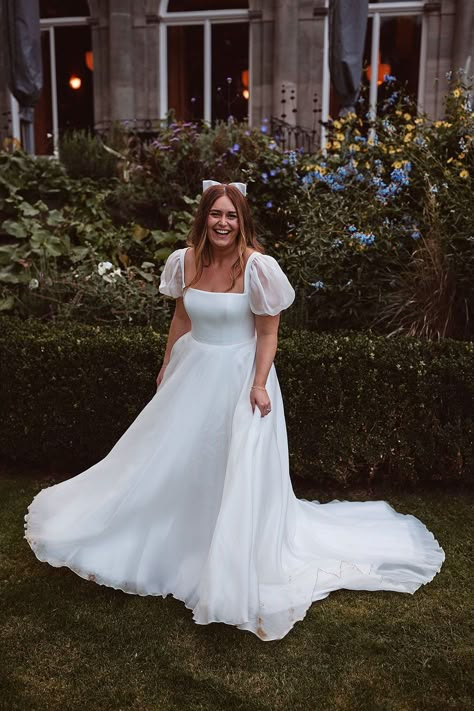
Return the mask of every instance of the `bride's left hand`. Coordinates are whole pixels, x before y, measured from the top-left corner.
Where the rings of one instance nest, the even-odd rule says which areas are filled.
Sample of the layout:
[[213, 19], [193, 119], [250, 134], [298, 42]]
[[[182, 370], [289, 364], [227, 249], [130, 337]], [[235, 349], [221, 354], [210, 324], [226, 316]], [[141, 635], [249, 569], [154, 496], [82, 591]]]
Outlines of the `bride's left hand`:
[[252, 389], [250, 395], [250, 400], [253, 412], [255, 411], [255, 407], [258, 407], [260, 411], [262, 417], [268, 415], [271, 411], [271, 402], [267, 392], [265, 389]]

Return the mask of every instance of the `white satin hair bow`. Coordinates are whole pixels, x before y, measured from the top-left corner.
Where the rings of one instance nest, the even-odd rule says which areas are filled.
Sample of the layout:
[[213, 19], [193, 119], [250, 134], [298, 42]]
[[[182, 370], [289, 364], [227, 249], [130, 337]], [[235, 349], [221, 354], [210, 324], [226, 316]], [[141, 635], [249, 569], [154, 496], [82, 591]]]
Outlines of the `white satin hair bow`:
[[[247, 190], [247, 185], [243, 183], [237, 182], [229, 183], [229, 185], [233, 186], [241, 192], [243, 196], [246, 196]], [[220, 182], [211, 180], [203, 180], [202, 183], [203, 192], [205, 192], [209, 187], [217, 185], [223, 185]]]

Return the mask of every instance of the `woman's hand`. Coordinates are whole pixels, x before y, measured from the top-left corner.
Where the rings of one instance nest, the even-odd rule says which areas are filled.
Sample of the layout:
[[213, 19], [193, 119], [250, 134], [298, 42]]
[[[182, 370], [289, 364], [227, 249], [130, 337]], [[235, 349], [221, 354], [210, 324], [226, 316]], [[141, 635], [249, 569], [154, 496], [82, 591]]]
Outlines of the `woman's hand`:
[[164, 362], [160, 370], [156, 379], [157, 387], [157, 389], [160, 385], [163, 379], [167, 365], [169, 364]]
[[268, 415], [271, 411], [271, 402], [265, 387], [258, 387], [254, 386], [251, 390], [250, 395], [250, 400], [253, 412], [255, 411], [255, 407], [258, 407], [260, 411], [262, 417]]

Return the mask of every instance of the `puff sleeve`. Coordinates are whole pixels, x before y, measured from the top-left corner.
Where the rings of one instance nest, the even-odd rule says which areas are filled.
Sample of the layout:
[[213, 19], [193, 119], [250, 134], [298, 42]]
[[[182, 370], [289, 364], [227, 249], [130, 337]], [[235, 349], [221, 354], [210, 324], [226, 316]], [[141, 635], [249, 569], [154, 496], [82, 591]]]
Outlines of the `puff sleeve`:
[[253, 256], [249, 269], [249, 299], [252, 312], [257, 315], [275, 315], [287, 308], [293, 303], [295, 296], [294, 290], [276, 260], [268, 255], [257, 253]]
[[170, 254], [166, 262], [161, 275], [159, 290], [162, 294], [175, 298], [181, 297], [183, 294], [182, 255], [183, 250], [179, 249]]

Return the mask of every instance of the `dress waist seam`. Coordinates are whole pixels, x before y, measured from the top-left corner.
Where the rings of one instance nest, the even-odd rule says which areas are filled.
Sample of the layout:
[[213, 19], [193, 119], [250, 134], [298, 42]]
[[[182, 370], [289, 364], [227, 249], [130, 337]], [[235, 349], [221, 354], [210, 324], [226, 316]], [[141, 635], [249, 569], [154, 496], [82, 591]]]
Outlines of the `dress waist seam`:
[[210, 346], [227, 347], [233, 347], [238, 346], [249, 345], [256, 342], [256, 338], [255, 334], [252, 338], [242, 341], [238, 341], [229, 343], [211, 342], [202, 340], [198, 338], [190, 331], [190, 335], [193, 340], [201, 344]]

